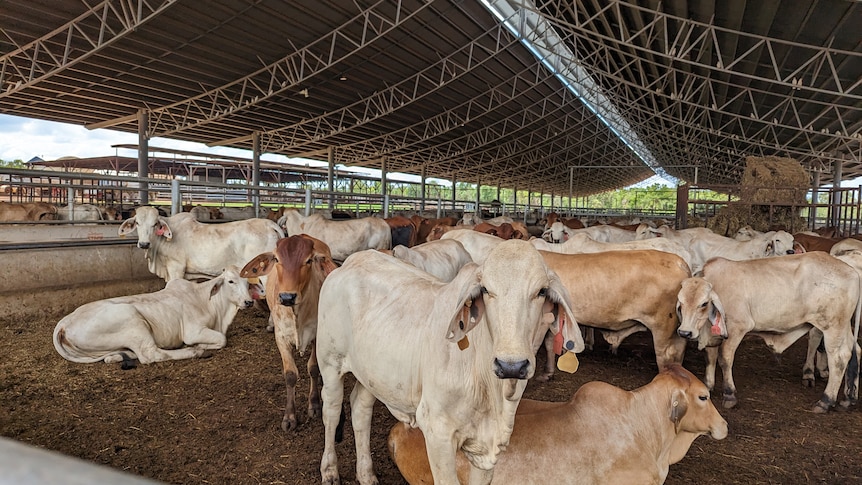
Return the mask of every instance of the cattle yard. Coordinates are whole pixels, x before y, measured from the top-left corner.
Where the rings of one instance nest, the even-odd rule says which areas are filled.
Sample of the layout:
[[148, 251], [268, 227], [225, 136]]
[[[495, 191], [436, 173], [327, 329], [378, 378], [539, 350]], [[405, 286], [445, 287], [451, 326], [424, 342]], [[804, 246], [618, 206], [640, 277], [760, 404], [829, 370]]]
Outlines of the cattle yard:
[[[0, 435], [168, 483], [195, 484], [212, 483], [305, 485], [318, 483], [323, 427], [319, 420], [309, 422], [303, 406], [299, 406], [300, 428], [290, 436], [281, 430], [284, 388], [279, 355], [271, 333], [265, 332], [266, 314], [254, 309], [241, 311], [228, 333], [228, 345], [209, 358], [157, 363], [125, 371], [117, 364], [75, 364], [58, 357], [51, 344], [51, 331], [62, 314], [0, 320], [0, 372], [3, 376], [0, 397]], [[720, 394], [711, 397], [729, 425], [729, 436], [719, 442], [704, 436], [696, 439], [685, 459], [671, 467], [666, 484], [848, 484], [862, 481], [862, 440], [858, 439], [862, 423], [860, 407], [816, 416], [808, 410], [821, 395], [825, 383], [819, 380], [812, 390], [801, 385], [801, 367], [805, 351], [804, 339], [796, 343], [777, 361], [759, 339], [746, 339], [739, 349], [734, 370], [738, 385], [744, 389], [734, 410], [722, 410]], [[624, 341], [618, 356], [611, 356], [606, 346], [580, 354], [581, 367], [574, 375], [560, 372], [548, 383], [529, 381], [524, 398], [565, 401], [586, 381], [601, 380], [629, 390], [646, 384], [656, 375], [655, 358], [649, 333], [640, 333]], [[381, 484], [404, 484], [386, 451], [385, 436], [395, 421], [383, 406], [376, 404], [372, 430], [372, 452]], [[348, 420], [344, 442], [338, 445], [343, 483], [354, 483], [353, 434]], [[689, 346], [683, 365], [702, 379], [705, 356]], [[297, 396], [306, 396], [309, 381], [304, 375], [297, 384]], [[579, 463], [559, 463], [577, 475]]]

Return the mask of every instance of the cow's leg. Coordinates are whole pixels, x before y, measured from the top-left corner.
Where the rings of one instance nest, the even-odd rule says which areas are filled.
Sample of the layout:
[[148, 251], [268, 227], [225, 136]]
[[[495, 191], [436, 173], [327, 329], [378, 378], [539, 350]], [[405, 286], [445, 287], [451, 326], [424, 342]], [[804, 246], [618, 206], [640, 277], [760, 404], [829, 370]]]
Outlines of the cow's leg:
[[[128, 349], [132, 352], [127, 352], [129, 358], [136, 357], [141, 364], [146, 364], [170, 360], [178, 360], [194, 358], [202, 356], [205, 350], [194, 347], [186, 347], [170, 350], [159, 348], [151, 332], [149, 324], [131, 307], [121, 309], [126, 313], [117, 313], [114, 318], [122, 317], [123, 322], [121, 326], [117, 327], [111, 321], [95, 322], [84, 335], [90, 335], [94, 337], [83, 341], [97, 341], [99, 348], [90, 350], [96, 350], [113, 351], [119, 349]], [[122, 356], [118, 353], [106, 362], [123, 361]]]
[[307, 369], [310, 379], [308, 402], [308, 413], [309, 417], [316, 417], [320, 416], [321, 408], [321, 395], [322, 379], [316, 355], [316, 345], [313, 340], [311, 343], [311, 353], [307, 365]]
[[830, 374], [824, 394], [812, 410], [816, 413], [823, 413], [828, 411], [836, 402], [841, 383], [855, 349], [856, 345], [848, 325], [843, 328], [830, 328], [823, 331], [827, 357], [830, 370]]
[[297, 427], [295, 400], [295, 388], [298, 377], [298, 370], [293, 355], [293, 343], [295, 335], [295, 324], [292, 310], [281, 306], [275, 308], [271, 307], [271, 314], [274, 325], [274, 335], [281, 358], [283, 367], [283, 375], [286, 386], [286, 395], [285, 408], [281, 428], [286, 432], [294, 431]]
[[340, 483], [338, 468], [338, 460], [335, 447], [336, 441], [336, 434], [341, 417], [344, 389], [343, 377], [336, 369], [330, 368], [321, 369], [324, 384], [321, 393], [323, 405], [322, 412], [324, 427], [324, 449], [321, 461], [320, 471], [323, 485], [336, 485]]
[[649, 327], [652, 334], [657, 364], [659, 371], [665, 366], [672, 363], [682, 363], [687, 343], [685, 339], [679, 336], [676, 331], [677, 325], [669, 325], [663, 328], [656, 325]]
[[489, 485], [493, 478], [493, 469], [489, 470], [485, 470], [471, 465], [470, 472], [469, 481], [469, 485], [472, 485], [476, 484], [481, 485]]
[[723, 342], [719, 348], [719, 365], [722, 369], [724, 385], [723, 390], [723, 406], [728, 409], [736, 406], [737, 402], [736, 389], [732, 374], [732, 369], [735, 353], [745, 333], [732, 333], [725, 342]]
[[460, 485], [457, 474], [456, 461], [456, 452], [458, 445], [450, 424], [442, 420], [436, 420], [428, 419], [430, 414], [419, 409], [417, 413], [417, 421], [425, 437], [426, 447], [434, 485]]
[[226, 344], [226, 338], [224, 334], [215, 330], [202, 326], [198, 327], [194, 327], [190, 325], [183, 326], [183, 340], [185, 344], [205, 350], [213, 350], [223, 348]]
[[[819, 329], [812, 327], [809, 332], [808, 337], [808, 342], [806, 358], [803, 368], [803, 374], [802, 378], [804, 387], [813, 387], [815, 380], [815, 366], [824, 360], [817, 361], [818, 353], [819, 355], [818, 348], [821, 344], [823, 338], [823, 334]], [[821, 377], [824, 377], [822, 373], [820, 373]]]
[[546, 354], [546, 371], [543, 373], [535, 375], [535, 379], [540, 382], [547, 382], [553, 377], [555, 370], [554, 368], [555, 364], [555, 358], [556, 356], [553, 349], [555, 337], [550, 331], [546, 333], [544, 340], [544, 347]]
[[848, 364], [845, 377], [845, 395], [846, 399], [840, 403], [842, 407], [848, 407], [854, 405], [858, 402], [860, 373], [860, 358], [862, 358], [862, 347], [857, 343], [851, 340], [854, 346], [852, 355]]
[[585, 344], [585, 351], [592, 351], [594, 347], [595, 341], [595, 329], [592, 327], [582, 326], [583, 337]]
[[647, 330], [645, 326], [639, 324], [622, 330], [616, 331], [608, 331], [610, 330], [601, 331], [603, 337], [610, 346], [610, 350], [613, 355], [617, 355], [618, 349], [625, 338], [635, 333]]
[[373, 407], [376, 401], [375, 395], [357, 381], [351, 394], [351, 421], [353, 426], [356, 451], [356, 471], [357, 479], [361, 485], [378, 485], [378, 480], [374, 472], [370, 446], [371, 432], [371, 424], [373, 412]]
[[720, 346], [715, 347], [708, 347], [705, 349], [706, 355], [706, 362], [704, 383], [711, 392], [714, 389], [716, 365]]

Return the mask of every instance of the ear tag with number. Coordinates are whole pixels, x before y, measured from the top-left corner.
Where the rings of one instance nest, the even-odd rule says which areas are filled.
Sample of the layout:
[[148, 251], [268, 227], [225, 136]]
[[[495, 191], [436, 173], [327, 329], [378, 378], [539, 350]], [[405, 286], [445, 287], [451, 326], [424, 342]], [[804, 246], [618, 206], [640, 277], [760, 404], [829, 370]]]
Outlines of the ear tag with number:
[[469, 346], [469, 341], [467, 336], [465, 335], [462, 339], [457, 342], [458, 346], [461, 351], [466, 350]]

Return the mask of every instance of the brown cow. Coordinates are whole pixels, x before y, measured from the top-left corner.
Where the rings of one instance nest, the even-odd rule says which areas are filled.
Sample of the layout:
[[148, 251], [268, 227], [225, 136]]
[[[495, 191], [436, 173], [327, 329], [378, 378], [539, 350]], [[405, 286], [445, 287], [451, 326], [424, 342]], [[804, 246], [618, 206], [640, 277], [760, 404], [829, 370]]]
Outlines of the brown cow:
[[[648, 384], [633, 391], [627, 391], [603, 382], [590, 382], [582, 386], [567, 403], [552, 403], [522, 399], [518, 408], [508, 447], [500, 456], [494, 470], [492, 484], [661, 484], [667, 478], [669, 466], [681, 460], [697, 437], [706, 434], [719, 441], [727, 436], [728, 426], [711, 401], [706, 386], [682, 366], [675, 364], [666, 368]], [[390, 431], [388, 443], [391, 457], [408, 483], [412, 485], [433, 484], [422, 431], [399, 422]], [[469, 463], [460, 451], [457, 457], [458, 479], [463, 484], [468, 483]]]
[[279, 239], [274, 252], [260, 254], [245, 265], [241, 272], [242, 277], [248, 278], [267, 275], [276, 270], [266, 280], [266, 300], [269, 307], [277, 344], [283, 365], [283, 373], [287, 389], [285, 411], [281, 426], [285, 433], [297, 429], [295, 405], [295, 388], [298, 377], [298, 370], [293, 357], [293, 348], [299, 349], [301, 356], [310, 345], [311, 352], [307, 365], [310, 381], [308, 412], [310, 417], [319, 416], [321, 408], [320, 389], [322, 385], [314, 344], [317, 329], [318, 303], [321, 286], [325, 278], [335, 267], [328, 246], [321, 241], [305, 234], [301, 234]]
[[416, 244], [418, 229], [414, 222], [410, 219], [403, 216], [394, 216], [389, 218], [384, 219], [390, 227], [392, 234], [392, 239], [391, 246], [394, 247], [400, 245], [408, 247], [412, 247]]
[[456, 226], [458, 219], [451, 217], [447, 217], [436, 219], [424, 219], [417, 215], [415, 215], [410, 218], [417, 224], [418, 230], [416, 243], [420, 244], [428, 241], [429, 235], [434, 228], [439, 225], [448, 226]]
[[[589, 254], [562, 254], [540, 251], [547, 266], [556, 273], [572, 297], [572, 311], [580, 326], [600, 328], [614, 353], [627, 335], [648, 329], [652, 334], [658, 368], [667, 364], [682, 362], [686, 342], [676, 332], [679, 322], [676, 310], [677, 298], [681, 285], [691, 274], [685, 261], [675, 254], [653, 250], [630, 250], [626, 251], [611, 251]], [[536, 377], [541, 380], [549, 378], [554, 373], [553, 340], [545, 340], [549, 359], [546, 374]]]
[[805, 249], [805, 252], [815, 251], [830, 252], [831, 248], [837, 243], [843, 240], [843, 238], [831, 238], [802, 233], [797, 233], [793, 235], [794, 241], [794, 248], [796, 244], [798, 244]]

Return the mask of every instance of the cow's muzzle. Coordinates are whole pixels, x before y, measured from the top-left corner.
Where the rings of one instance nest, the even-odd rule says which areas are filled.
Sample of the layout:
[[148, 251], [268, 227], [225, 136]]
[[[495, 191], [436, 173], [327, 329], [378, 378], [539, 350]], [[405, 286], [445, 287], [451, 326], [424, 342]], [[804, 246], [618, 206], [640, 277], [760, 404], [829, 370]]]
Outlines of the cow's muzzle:
[[143, 249], [147, 249], [150, 247], [150, 243], [148, 242], [139, 242], [138, 245], [139, 248]]
[[495, 358], [494, 363], [494, 372], [497, 377], [503, 379], [508, 379], [512, 378], [517, 379], [526, 379], [529, 373], [530, 365], [529, 360], [524, 360], [516, 362], [501, 361], [501, 360]]
[[244, 303], [244, 307], [247, 309], [252, 307], [254, 304], [254, 300], [246, 300]]
[[281, 305], [288, 306], [293, 306], [296, 304], [297, 294], [295, 293], [279, 293], [279, 301]]
[[679, 329], [681, 330], [678, 330], [678, 335], [683, 338], [688, 339], [692, 339], [693, 335], [691, 331], [683, 330]]

